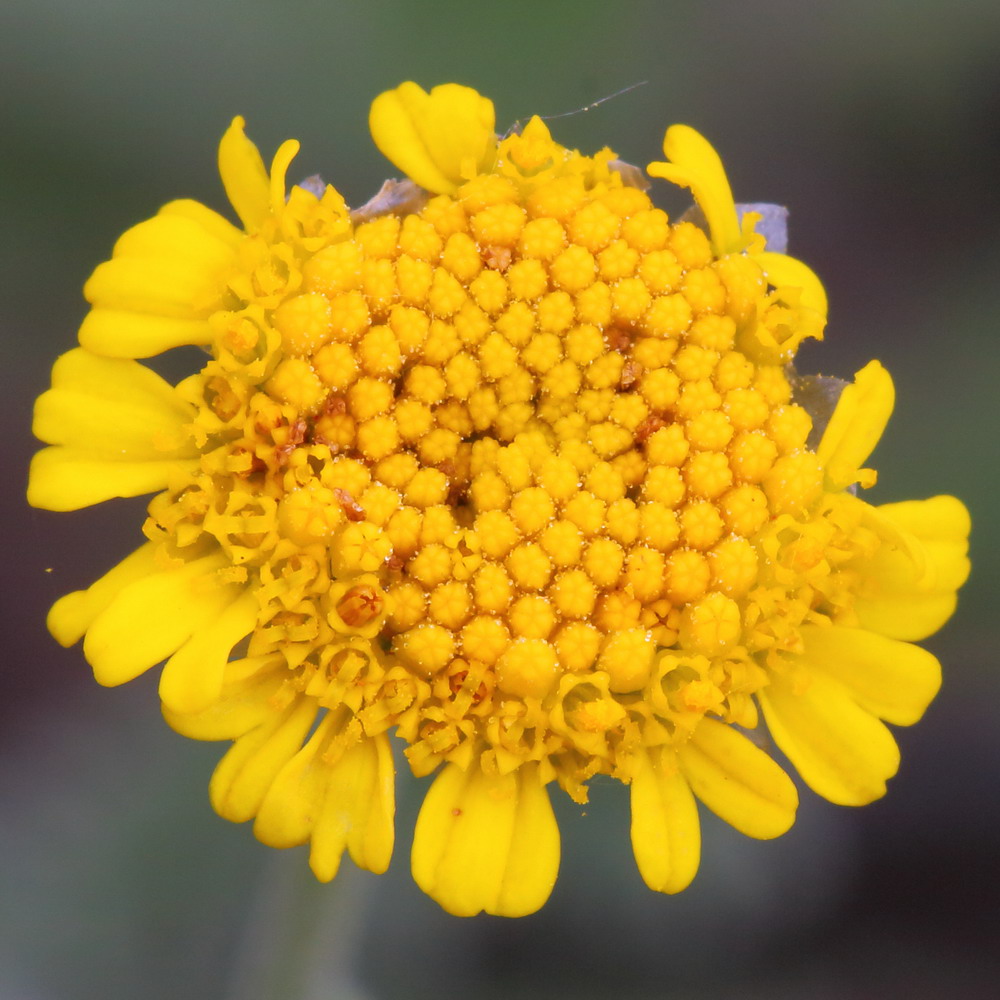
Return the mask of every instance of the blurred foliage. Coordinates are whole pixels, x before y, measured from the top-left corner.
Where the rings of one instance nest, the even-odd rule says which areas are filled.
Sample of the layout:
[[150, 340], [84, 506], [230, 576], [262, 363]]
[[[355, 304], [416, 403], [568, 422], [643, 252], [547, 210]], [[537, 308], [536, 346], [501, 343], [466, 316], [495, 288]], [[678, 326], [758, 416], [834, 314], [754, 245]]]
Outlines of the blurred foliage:
[[[8, 930], [0, 941], [0, 996], [36, 1000], [124, 997], [401, 997], [751, 997], [993, 997], [1000, 964], [994, 938], [999, 869], [990, 833], [1000, 817], [997, 771], [1000, 737], [990, 709], [998, 692], [991, 582], [1000, 576], [1000, 546], [993, 514], [997, 475], [993, 374], [1000, 359], [996, 281], [1000, 260], [997, 206], [1000, 10], [994, 0], [813, 3], [550, 0], [543, 2], [275, 0], [8, 0], [0, 14], [0, 188], [2, 295], [4, 461], [13, 487], [2, 495], [10, 557], [3, 593], [4, 622], [0, 911]], [[58, 651], [43, 629], [44, 611], [58, 594], [87, 583], [136, 543], [141, 501], [68, 516], [26, 510], [22, 498], [31, 399], [46, 386], [52, 357], [69, 347], [85, 308], [78, 289], [121, 232], [171, 198], [190, 195], [222, 209], [214, 148], [230, 117], [240, 112], [266, 155], [290, 134], [304, 143], [295, 171], [321, 174], [359, 204], [389, 171], [367, 136], [367, 104], [376, 93], [405, 79], [470, 83], [495, 100], [501, 129], [535, 112], [560, 115], [642, 80], [647, 85], [551, 125], [562, 142], [589, 150], [608, 144], [632, 163], [657, 158], [665, 125], [687, 120], [720, 147], [739, 199], [784, 202], [792, 211], [792, 248], [825, 278], [832, 305], [827, 342], [802, 351], [801, 369], [847, 376], [878, 355], [897, 379], [898, 409], [877, 455], [879, 500], [954, 491], [973, 508], [975, 571], [956, 618], [932, 645], [946, 663], [946, 688], [922, 725], [901, 735], [904, 766], [885, 801], [855, 813], [804, 796], [800, 824], [777, 844], [752, 843], [706, 817], [705, 862], [694, 887], [678, 898], [655, 897], [642, 886], [629, 852], [623, 790], [599, 783], [585, 810], [558, 796], [565, 846], [563, 873], [549, 906], [531, 919], [455, 921], [410, 884], [405, 834], [386, 878], [344, 871], [335, 887], [305, 886], [301, 854], [277, 855], [211, 814], [204, 788], [219, 749], [175, 738], [159, 720], [152, 677], [110, 693], [93, 686], [78, 650]], [[273, 976], [290, 951], [301, 957], [301, 980], [276, 990]], [[403, 779], [400, 829], [413, 825], [418, 791]]]

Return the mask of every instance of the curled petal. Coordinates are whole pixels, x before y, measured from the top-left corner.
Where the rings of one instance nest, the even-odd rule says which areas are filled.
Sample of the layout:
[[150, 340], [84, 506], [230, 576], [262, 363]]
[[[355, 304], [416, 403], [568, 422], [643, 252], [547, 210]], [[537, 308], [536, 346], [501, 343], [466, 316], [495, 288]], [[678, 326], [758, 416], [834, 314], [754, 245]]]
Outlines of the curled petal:
[[824, 467], [827, 489], [835, 493], [857, 482], [868, 487], [874, 483], [874, 475], [861, 468], [874, 449], [886, 426], [894, 405], [894, 388], [890, 375], [878, 361], [872, 361], [856, 374], [854, 383], [845, 387], [817, 449], [817, 456]]
[[746, 835], [760, 839], [770, 839], [784, 834], [794, 823], [798, 801], [797, 791], [790, 778], [770, 756], [733, 728], [706, 717], [698, 725], [689, 741], [676, 752], [682, 772], [695, 795], [722, 819]]
[[396, 167], [422, 187], [436, 193], [453, 193], [461, 183], [489, 167], [495, 156], [496, 145], [494, 108], [491, 102], [470, 88], [454, 84], [437, 85], [429, 94], [413, 82], [405, 82], [394, 90], [381, 93], [372, 104], [369, 119], [372, 136], [378, 148]]
[[637, 866], [646, 884], [655, 891], [673, 894], [681, 891], [689, 885], [697, 872], [700, 861], [700, 825], [695, 799], [687, 780], [680, 772], [674, 754], [658, 751], [637, 751], [634, 761], [634, 770], [630, 787], [631, 803], [631, 839]]
[[248, 232], [257, 230], [270, 212], [270, 182], [264, 163], [256, 146], [244, 135], [245, 121], [241, 116], [236, 116], [221, 140], [218, 155], [219, 170], [227, 196]]
[[662, 147], [669, 162], [653, 162], [647, 168], [649, 174], [690, 189], [708, 224], [713, 247], [720, 256], [739, 251], [745, 244], [732, 193], [721, 159], [708, 141], [694, 129], [685, 125], [674, 125], [667, 130]]
[[872, 713], [858, 704], [844, 687], [817, 671], [797, 687], [786, 677], [774, 677], [770, 685], [758, 695], [771, 735], [808, 785], [818, 794], [838, 805], [863, 805], [885, 795], [887, 781], [899, 768], [899, 751], [891, 733]]
[[800, 260], [782, 253], [765, 251], [752, 255], [762, 268], [770, 284], [774, 286], [782, 297], [788, 297], [794, 293], [798, 322], [802, 332], [797, 342], [783, 345], [794, 350], [804, 338], [822, 339], [828, 313], [828, 301], [824, 287], [815, 272]]
[[534, 912], [546, 902], [557, 877], [560, 850], [558, 830], [545, 787], [541, 783], [536, 765], [525, 764], [512, 773], [500, 776], [485, 775], [477, 765], [464, 771], [455, 764], [447, 764], [427, 793], [416, 824], [412, 854], [413, 877], [419, 886], [448, 912], [462, 917], [483, 911], [499, 916], [519, 916]]
[[298, 153], [300, 148], [300, 142], [291, 139], [283, 142], [273, 157], [269, 182], [270, 204], [271, 211], [277, 214], [286, 205], [286, 174], [291, 162]]

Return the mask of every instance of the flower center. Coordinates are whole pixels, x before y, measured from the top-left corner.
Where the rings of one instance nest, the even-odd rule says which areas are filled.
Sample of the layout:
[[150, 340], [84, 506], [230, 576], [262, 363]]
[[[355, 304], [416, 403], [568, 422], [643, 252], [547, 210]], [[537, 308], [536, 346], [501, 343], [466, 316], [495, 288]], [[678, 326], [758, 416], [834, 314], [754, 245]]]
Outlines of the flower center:
[[[571, 170], [523, 188], [503, 173], [482, 175], [404, 218], [384, 215], [358, 225], [352, 236], [318, 250], [247, 237], [244, 273], [232, 282], [232, 310], [215, 314], [217, 355], [188, 389], [200, 410], [192, 431], [205, 453], [197, 479], [153, 501], [147, 532], [179, 548], [213, 542], [227, 550], [235, 573], [260, 578], [261, 623], [248, 653], [285, 658], [291, 684], [330, 708], [346, 703], [376, 732], [398, 724], [416, 771], [486, 748], [502, 769], [526, 760], [574, 760], [572, 782], [623, 766], [619, 757], [645, 725], [669, 732], [708, 711], [753, 725], [751, 695], [762, 683], [753, 655], [794, 641], [795, 629], [818, 600], [801, 592], [803, 570], [822, 564], [826, 541], [796, 528], [820, 501], [822, 472], [806, 441], [811, 425], [779, 364], [754, 362], [739, 347], [748, 315], [777, 326], [785, 307], [771, 301], [759, 266], [743, 255], [715, 258], [705, 234], [691, 223], [675, 223], [611, 170], [598, 182]], [[800, 569], [791, 583], [763, 571], [784, 554]], [[776, 548], [766, 559], [759, 538], [772, 530]]]

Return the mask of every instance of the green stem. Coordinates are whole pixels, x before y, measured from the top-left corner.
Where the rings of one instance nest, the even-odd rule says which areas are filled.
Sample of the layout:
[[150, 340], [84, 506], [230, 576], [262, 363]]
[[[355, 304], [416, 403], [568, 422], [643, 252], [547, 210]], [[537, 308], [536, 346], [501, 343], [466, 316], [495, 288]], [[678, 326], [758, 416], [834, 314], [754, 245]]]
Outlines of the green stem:
[[227, 1000], [369, 1000], [368, 995], [356, 980], [354, 957], [361, 941], [366, 906], [364, 876], [345, 858], [343, 867], [333, 883], [323, 884], [316, 881], [300, 851], [274, 852], [263, 870], [257, 898], [250, 913], [239, 949]]

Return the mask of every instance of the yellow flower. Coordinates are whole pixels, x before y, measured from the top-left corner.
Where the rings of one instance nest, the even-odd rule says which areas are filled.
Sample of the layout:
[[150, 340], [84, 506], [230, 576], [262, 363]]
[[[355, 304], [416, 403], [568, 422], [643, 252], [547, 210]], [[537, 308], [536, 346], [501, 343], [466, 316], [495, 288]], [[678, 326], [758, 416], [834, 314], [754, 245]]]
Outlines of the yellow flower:
[[[882, 795], [899, 762], [889, 724], [913, 724], [936, 693], [941, 668], [914, 643], [944, 624], [966, 573], [967, 512], [953, 497], [871, 507], [855, 494], [875, 481], [866, 464], [892, 410], [892, 381], [877, 361], [862, 369], [825, 420], [839, 382], [798, 376], [790, 364], [802, 338], [822, 336], [827, 303], [820, 282], [804, 264], [766, 249], [750, 215], [740, 222], [719, 156], [693, 129], [675, 125], [649, 174], [691, 188], [708, 227], [668, 219], [608, 149], [590, 157], [560, 146], [537, 117], [520, 133], [497, 139], [491, 102], [465, 87], [404, 85], [375, 99], [370, 119], [376, 144], [411, 180], [391, 184], [353, 214], [333, 187], [285, 186], [297, 142], [282, 144], [268, 172], [237, 118], [220, 143], [219, 169], [242, 230], [195, 201], [175, 201], [124, 235], [84, 288], [92, 309], [36, 407], [35, 432], [48, 446], [33, 459], [28, 498], [36, 506], [67, 511], [115, 497], [153, 493], [142, 546], [94, 584], [55, 603], [48, 626], [64, 645], [79, 639], [100, 683], [117, 685], [164, 661], [159, 689], [167, 722], [190, 738], [233, 741], [210, 782], [212, 805], [274, 847], [308, 843], [315, 876], [331, 880], [345, 848], [360, 867], [383, 872], [394, 845], [394, 731], [416, 776], [437, 772], [418, 817], [411, 864], [416, 882], [452, 914], [527, 914], [545, 903], [557, 875], [560, 841], [547, 790], [553, 782], [584, 803], [589, 778], [604, 773], [631, 785], [633, 852], [652, 889], [678, 892], [699, 867], [698, 800], [746, 835], [771, 839], [794, 823], [796, 786], [751, 733], [762, 722], [809, 787], [834, 802], [859, 805]], [[191, 343], [208, 351], [203, 368], [174, 387], [135, 360]]]

